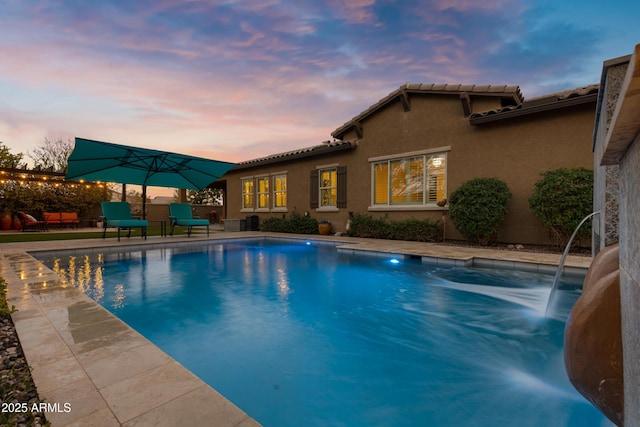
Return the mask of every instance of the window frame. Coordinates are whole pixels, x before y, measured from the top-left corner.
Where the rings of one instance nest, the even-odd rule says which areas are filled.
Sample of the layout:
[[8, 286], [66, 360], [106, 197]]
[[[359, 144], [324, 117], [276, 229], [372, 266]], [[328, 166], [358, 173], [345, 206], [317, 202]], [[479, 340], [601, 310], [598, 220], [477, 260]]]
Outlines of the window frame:
[[[271, 175], [272, 181], [272, 186], [273, 202], [272, 211], [279, 212], [286, 212], [287, 210], [288, 192], [287, 173], [280, 172], [278, 173], [274, 173]], [[284, 188], [279, 190], [276, 181], [281, 179], [281, 183], [284, 182]], [[280, 199], [284, 199], [283, 205], [277, 205], [278, 199], [279, 199], [278, 195], [280, 195]]]
[[[449, 147], [441, 147], [436, 149], [432, 149], [371, 158], [369, 160], [371, 167], [371, 194], [369, 210], [374, 211], [403, 210], [442, 210], [443, 206], [438, 206], [438, 203], [447, 198], [448, 160]], [[405, 168], [404, 188], [402, 192], [407, 201], [393, 201], [393, 165], [401, 165]], [[414, 192], [414, 197], [421, 200], [411, 200], [411, 192], [407, 191], [411, 186], [411, 179], [420, 181], [420, 193]], [[422, 169], [421, 174], [411, 174], [411, 161], [422, 161]], [[433, 162], [437, 158], [443, 159], [442, 165], [434, 166]], [[386, 186], [386, 192], [380, 191], [378, 183]], [[433, 168], [442, 168], [442, 170], [433, 170]], [[431, 195], [435, 192], [435, 198]]]
[[[338, 205], [337, 201], [338, 185], [337, 181], [338, 179], [338, 175], [337, 166], [331, 166], [318, 169], [318, 209], [322, 210], [323, 209], [337, 209]], [[322, 178], [323, 172], [328, 172], [334, 177], [330, 178], [329, 185], [323, 185]], [[323, 203], [323, 190], [332, 190], [329, 194], [329, 203]], [[333, 199], [334, 203], [330, 203]]]
[[[241, 177], [242, 198], [241, 203], [241, 212], [287, 212], [288, 195], [287, 180], [288, 171], [279, 171], [267, 174]], [[284, 196], [284, 206], [275, 206], [276, 200], [276, 192]], [[275, 179], [284, 179], [285, 187], [283, 190], [276, 190]], [[266, 183], [266, 191], [260, 191], [260, 181]], [[253, 202], [251, 207], [247, 206], [247, 198]], [[246, 192], [247, 188], [246, 184], [250, 184], [251, 190]], [[263, 201], [267, 201], [261, 204], [261, 195]]]
[[[251, 177], [241, 177], [241, 186], [242, 190], [241, 203], [241, 212], [254, 212], [256, 207], [255, 186], [255, 179], [252, 175]], [[251, 191], [247, 193], [245, 183], [250, 183]], [[247, 197], [251, 199], [252, 205], [250, 206], [246, 206]]]
[[[270, 175], [261, 175], [255, 177], [256, 201], [256, 212], [265, 212], [270, 210]], [[264, 182], [266, 190], [261, 192], [260, 184]]]

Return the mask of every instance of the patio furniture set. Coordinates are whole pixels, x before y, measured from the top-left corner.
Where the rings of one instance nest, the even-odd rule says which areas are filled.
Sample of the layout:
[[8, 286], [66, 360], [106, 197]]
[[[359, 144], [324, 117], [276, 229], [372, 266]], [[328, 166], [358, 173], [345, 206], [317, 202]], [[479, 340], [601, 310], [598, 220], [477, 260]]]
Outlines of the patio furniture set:
[[[129, 202], [101, 202], [102, 214], [100, 218], [103, 230], [102, 237], [106, 238], [107, 228], [116, 228], [119, 242], [121, 235], [121, 230], [126, 230], [128, 239], [131, 235], [131, 229], [140, 228], [142, 237], [146, 240], [149, 221], [132, 215]], [[22, 231], [48, 231], [48, 225], [70, 226], [77, 229], [80, 222], [76, 213], [44, 213], [44, 220], [39, 220], [24, 212], [17, 212], [22, 224]], [[208, 237], [209, 235], [209, 220], [200, 218], [193, 215], [189, 203], [171, 203], [169, 207], [170, 211], [170, 222], [171, 230], [169, 234], [173, 235], [176, 226], [187, 227], [187, 236], [191, 236], [193, 227], [206, 227]], [[161, 221], [163, 235], [166, 235], [165, 222]]]

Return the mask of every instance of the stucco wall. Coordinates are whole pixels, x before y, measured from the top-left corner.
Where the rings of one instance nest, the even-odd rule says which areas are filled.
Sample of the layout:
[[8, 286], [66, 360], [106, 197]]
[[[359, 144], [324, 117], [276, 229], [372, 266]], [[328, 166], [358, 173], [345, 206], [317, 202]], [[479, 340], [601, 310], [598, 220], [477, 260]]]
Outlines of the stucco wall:
[[625, 391], [625, 426], [640, 426], [640, 358], [640, 208], [640, 143], [640, 139], [636, 138], [634, 143], [627, 152], [620, 166], [620, 217], [619, 221], [620, 253], [621, 294]]
[[[417, 210], [371, 210], [371, 157], [393, 155], [448, 146], [447, 194], [451, 194], [464, 181], [477, 177], [498, 177], [506, 182], [513, 194], [507, 218], [500, 230], [500, 241], [529, 244], [548, 244], [547, 232], [527, 207], [534, 185], [544, 171], [561, 167], [584, 167], [592, 169], [592, 135], [596, 103], [587, 104], [480, 125], [472, 126], [464, 115], [458, 94], [434, 96], [411, 96], [410, 111], [404, 111], [401, 103], [397, 100], [362, 121], [362, 137], [357, 148], [332, 155], [231, 172], [226, 175], [228, 196], [228, 217], [243, 218], [251, 213], [241, 212], [241, 177], [283, 171], [288, 173], [288, 211], [309, 212], [309, 171], [320, 165], [333, 164], [347, 166], [347, 208], [334, 213], [311, 213], [315, 218], [331, 220], [335, 231], [343, 231], [350, 211], [377, 216], [386, 216], [390, 219], [423, 218], [442, 219], [443, 210], [434, 206]], [[500, 108], [500, 100], [496, 97], [491, 105], [486, 99], [471, 104], [485, 108]], [[447, 238], [462, 239], [449, 220], [446, 232]], [[355, 130], [350, 130], [342, 137], [345, 141], [358, 139]], [[279, 214], [258, 212], [261, 218]]]

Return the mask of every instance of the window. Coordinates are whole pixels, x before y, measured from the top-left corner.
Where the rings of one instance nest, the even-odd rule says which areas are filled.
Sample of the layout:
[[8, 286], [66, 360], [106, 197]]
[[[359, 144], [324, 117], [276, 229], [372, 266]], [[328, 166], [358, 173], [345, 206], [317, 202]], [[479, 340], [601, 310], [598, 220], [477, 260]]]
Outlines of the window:
[[256, 210], [265, 211], [272, 209], [282, 212], [287, 210], [287, 176], [286, 172], [277, 172], [270, 175], [266, 175], [255, 177], [247, 177], [241, 178], [242, 188], [242, 211], [254, 211]]
[[434, 205], [439, 201], [446, 198], [446, 153], [418, 155], [374, 162], [372, 168], [373, 191], [372, 196], [374, 206], [425, 206]]
[[390, 174], [391, 184], [389, 188], [391, 199], [391, 204], [422, 204], [424, 199], [424, 157], [415, 157], [413, 158], [390, 161]]
[[273, 176], [273, 209], [283, 208], [287, 208], [287, 176], [283, 174], [284, 175], [277, 175]]
[[270, 205], [269, 204], [269, 184], [270, 180], [268, 176], [263, 177], [256, 178], [257, 185], [258, 207], [260, 209], [269, 209]]
[[254, 192], [254, 182], [253, 178], [249, 178], [245, 179], [242, 179], [242, 209], [255, 209]]
[[322, 209], [331, 210], [345, 208], [347, 207], [347, 170], [346, 166], [333, 166], [329, 167], [320, 167], [310, 171], [310, 209]]
[[319, 175], [320, 207], [337, 207], [337, 172], [335, 168], [330, 169], [319, 170]]

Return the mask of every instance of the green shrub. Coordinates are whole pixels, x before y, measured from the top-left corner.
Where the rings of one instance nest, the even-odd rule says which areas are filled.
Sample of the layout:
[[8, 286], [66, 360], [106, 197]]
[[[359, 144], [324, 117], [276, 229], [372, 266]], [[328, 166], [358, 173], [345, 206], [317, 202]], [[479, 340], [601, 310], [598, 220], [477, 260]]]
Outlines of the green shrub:
[[[541, 173], [541, 179], [535, 183], [533, 195], [529, 200], [529, 205], [535, 215], [549, 231], [550, 235], [560, 247], [566, 246], [571, 235], [582, 219], [593, 211], [593, 171], [583, 168], [561, 168]], [[591, 231], [591, 223], [585, 223], [576, 236], [580, 239], [590, 236]]]
[[307, 234], [318, 234], [318, 223], [316, 219], [308, 216], [304, 216], [294, 212], [287, 218], [270, 217], [262, 221], [260, 225], [260, 230], [263, 231], [288, 233]]
[[457, 229], [469, 242], [487, 245], [497, 239], [497, 229], [499, 224], [504, 218], [507, 212], [507, 204], [512, 195], [505, 183], [497, 178], [476, 178], [465, 182], [449, 196], [449, 216]]
[[3, 278], [0, 277], [0, 318], [3, 318], [7, 316], [16, 311], [15, 306], [12, 305], [11, 307], [8, 306], [7, 297], [7, 292], [6, 283]]
[[393, 221], [388, 221], [386, 217], [382, 218], [375, 218], [369, 215], [354, 214], [350, 226], [348, 233], [349, 236], [357, 237], [400, 240], [430, 242], [442, 241], [442, 225], [439, 221], [412, 219]]
[[348, 232], [348, 236], [367, 238], [388, 238], [387, 234], [385, 231], [388, 225], [385, 218], [375, 218], [370, 215], [363, 215], [355, 213], [352, 217]]

